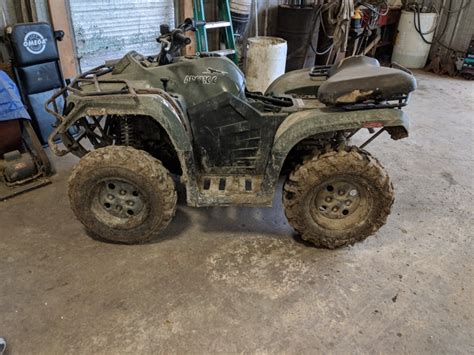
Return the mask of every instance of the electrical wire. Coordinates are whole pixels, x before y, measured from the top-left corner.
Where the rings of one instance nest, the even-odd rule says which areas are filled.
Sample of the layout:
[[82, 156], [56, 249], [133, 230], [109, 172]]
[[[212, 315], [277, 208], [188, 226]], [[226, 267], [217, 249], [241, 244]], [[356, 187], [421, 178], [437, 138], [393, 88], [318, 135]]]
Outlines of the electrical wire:
[[318, 52], [317, 49], [316, 50], [311, 42], [311, 47], [313, 51], [316, 55], [324, 55], [326, 54], [332, 49], [333, 45], [334, 44], [329, 45], [326, 49], [321, 52]]
[[331, 40], [331, 44], [325, 49], [321, 52], [318, 52], [316, 47], [315, 49], [314, 46], [312, 42], [310, 44], [311, 48], [316, 55], [324, 55], [330, 52], [333, 48], [334, 47], [333, 36], [330, 36], [327, 32], [324, 23], [323, 13], [328, 7], [327, 5], [325, 10], [323, 5], [320, 10], [319, 13], [319, 20], [324, 34], [327, 38]]
[[[446, 32], [448, 26], [450, 15], [449, 17], [449, 13], [446, 14], [446, 20], [443, 29], [439, 35], [437, 37], [438, 40], [441, 40], [444, 36]], [[440, 15], [441, 15], [444, 8], [444, 2], [440, 9]], [[452, 4], [452, 0], [449, 0], [449, 9], [451, 9]], [[436, 36], [436, 31], [435, 34]], [[441, 20], [440, 21], [441, 23]]]
[[358, 3], [369, 11], [363, 11], [362, 24], [363, 32], [358, 36], [359, 40], [356, 46], [355, 50], [355, 54], [357, 55], [364, 52], [369, 44], [369, 38], [373, 30], [379, 27], [378, 24], [380, 17], [386, 16], [389, 12], [389, 8], [388, 1], [384, 0], [382, 5], [375, 5], [365, 2]]
[[419, 34], [424, 42], [431, 45], [437, 41], [434, 40], [431, 42], [427, 40], [424, 36], [424, 35], [428, 34], [421, 31], [421, 20], [419, 4], [416, 3], [412, 6], [414, 18], [414, 25], [415, 29]]
[[[462, 52], [464, 51], [459, 51], [452, 48], [448, 46], [441, 42], [441, 39], [444, 35], [447, 28], [447, 25], [449, 21], [449, 9], [447, 15], [446, 23], [440, 36], [434, 37], [432, 41], [428, 41], [423, 35], [428, 34], [421, 31], [421, 15], [420, 17], [421, 10], [419, 4], [415, 3], [415, 4], [411, 6], [414, 14], [414, 26], [416, 31], [417, 31], [424, 42], [430, 45], [434, 44], [438, 44], [444, 48], [449, 50], [453, 52]], [[450, 10], [452, 4], [452, 0], [449, 0], [449, 8]]]
[[380, 12], [378, 9], [378, 7], [373, 5], [366, 2], [362, 2], [361, 5], [365, 6], [367, 8], [371, 11], [379, 16], [383, 16], [387, 15], [389, 11], [389, 7], [388, 2], [389, 1], [385, 0], [383, 1], [385, 6], [384, 5], [385, 10], [384, 12]]
[[[466, 4], [460, 6], [460, 8], [456, 10], [447, 10], [447, 13], [455, 13], [459, 12], [463, 10], [469, 6], [471, 2], [471, 0], [468, 0], [466, 3]], [[440, 8], [443, 9], [443, 8], [444, 7]]]
[[[435, 32], [438, 27], [439, 22], [440, 20], [440, 16], [439, 18], [440, 13], [438, 9], [433, 5], [432, 6], [432, 7], [435, 11], [437, 15], [436, 20], [431, 29], [426, 32], [423, 32], [423, 35], [426, 35]], [[419, 21], [419, 27], [421, 31], [421, 24]], [[423, 5], [424, 1], [422, 4]], [[421, 9], [423, 8], [422, 6]]]
[[[321, 12], [322, 14], [322, 10], [319, 6], [319, 8], [315, 7], [314, 9], [315, 11], [315, 15], [312, 21], [313, 22], [313, 26], [310, 33], [309, 40], [309, 45], [311, 49], [312, 49], [314, 53], [318, 54], [317, 50], [315, 50], [313, 43], [313, 38], [315, 30], [319, 19], [319, 23], [323, 22], [322, 21]], [[324, 55], [326, 53], [325, 51]]]
[[320, 13], [320, 18], [321, 26], [323, 30], [325, 36], [330, 39], [334, 39], [333, 38], [332, 34], [331, 37], [327, 32], [324, 24], [324, 20], [322, 16], [323, 10], [321, 10]]

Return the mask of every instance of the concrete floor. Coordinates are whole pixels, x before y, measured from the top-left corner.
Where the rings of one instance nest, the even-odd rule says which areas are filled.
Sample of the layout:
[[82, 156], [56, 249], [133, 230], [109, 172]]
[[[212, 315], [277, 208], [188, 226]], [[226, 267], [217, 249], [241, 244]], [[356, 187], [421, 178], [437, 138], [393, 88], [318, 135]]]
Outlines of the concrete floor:
[[151, 244], [136, 246], [106, 244], [89, 239], [69, 208], [66, 196], [66, 181], [75, 158], [55, 159], [59, 172], [51, 185], [0, 203], [0, 335], [6, 338], [12, 354], [25, 353], [215, 352], [434, 353], [474, 353], [474, 289], [473, 256], [474, 224], [473, 83], [419, 72], [417, 76], [420, 86], [407, 110], [412, 116], [411, 138], [396, 142], [382, 136], [368, 147], [381, 160], [392, 177], [396, 190], [396, 202], [388, 223], [375, 236], [353, 247], [332, 251], [309, 247], [300, 242], [286, 222], [278, 195], [273, 209], [227, 208], [192, 209], [180, 202], [177, 215], [163, 238]]

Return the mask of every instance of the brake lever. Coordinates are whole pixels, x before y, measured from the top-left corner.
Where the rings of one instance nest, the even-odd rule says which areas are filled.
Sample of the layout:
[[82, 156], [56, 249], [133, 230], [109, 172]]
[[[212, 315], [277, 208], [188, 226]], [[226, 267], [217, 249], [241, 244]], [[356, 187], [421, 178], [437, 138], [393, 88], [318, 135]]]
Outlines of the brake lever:
[[160, 37], [157, 39], [158, 43], [164, 44], [165, 45], [163, 49], [168, 52], [170, 50], [171, 46], [171, 42], [168, 40], [164, 38], [160, 38]]

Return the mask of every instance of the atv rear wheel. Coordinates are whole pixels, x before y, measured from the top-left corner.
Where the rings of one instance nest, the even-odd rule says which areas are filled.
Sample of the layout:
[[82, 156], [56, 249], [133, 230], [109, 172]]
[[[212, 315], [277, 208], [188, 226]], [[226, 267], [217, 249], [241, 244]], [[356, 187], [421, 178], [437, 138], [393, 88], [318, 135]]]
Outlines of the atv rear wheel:
[[73, 170], [69, 182], [69, 197], [73, 212], [94, 238], [131, 244], [144, 242], [149, 240], [161, 231], [168, 225], [175, 213], [177, 197], [174, 182], [166, 168], [156, 159], [146, 152], [125, 146], [109, 146], [92, 151], [84, 156]]
[[336, 151], [332, 150], [325, 153], [318, 152], [313, 156], [309, 158], [292, 172], [284, 185], [283, 202], [288, 221], [304, 240], [308, 241], [319, 247], [334, 248], [349, 245], [366, 238], [384, 225], [389, 214], [394, 200], [393, 187], [386, 172], [379, 162], [367, 152], [356, 147], [343, 147]]

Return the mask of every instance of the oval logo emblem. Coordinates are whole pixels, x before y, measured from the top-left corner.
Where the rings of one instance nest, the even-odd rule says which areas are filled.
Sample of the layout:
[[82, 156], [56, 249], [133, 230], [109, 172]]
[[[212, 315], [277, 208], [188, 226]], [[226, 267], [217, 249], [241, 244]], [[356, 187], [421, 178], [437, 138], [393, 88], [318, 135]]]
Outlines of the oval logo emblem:
[[31, 53], [36, 55], [41, 53], [45, 50], [47, 41], [47, 39], [43, 37], [43, 35], [38, 32], [34, 31], [31, 31], [26, 34], [24, 38], [23, 46]]

